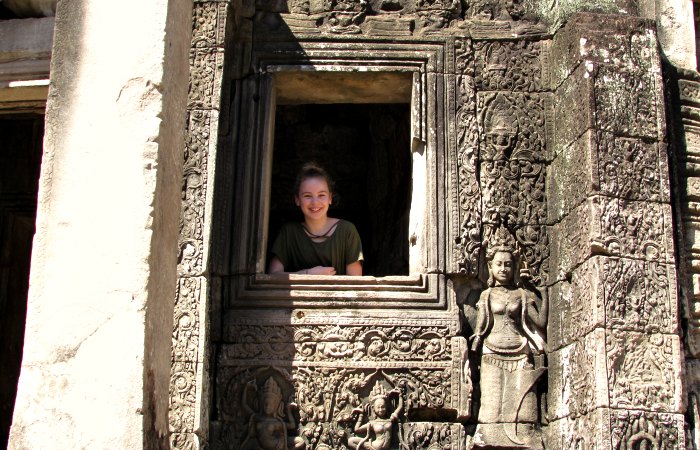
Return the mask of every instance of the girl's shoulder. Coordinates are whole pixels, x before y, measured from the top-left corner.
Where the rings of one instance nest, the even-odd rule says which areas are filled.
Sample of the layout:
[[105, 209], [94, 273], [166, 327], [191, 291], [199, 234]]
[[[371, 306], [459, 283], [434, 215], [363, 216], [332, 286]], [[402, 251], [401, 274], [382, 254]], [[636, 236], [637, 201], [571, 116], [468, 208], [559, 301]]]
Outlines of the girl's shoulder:
[[338, 222], [336, 226], [337, 230], [341, 230], [349, 232], [357, 232], [356, 229], [355, 225], [351, 222], [343, 219], [338, 219], [337, 218]]

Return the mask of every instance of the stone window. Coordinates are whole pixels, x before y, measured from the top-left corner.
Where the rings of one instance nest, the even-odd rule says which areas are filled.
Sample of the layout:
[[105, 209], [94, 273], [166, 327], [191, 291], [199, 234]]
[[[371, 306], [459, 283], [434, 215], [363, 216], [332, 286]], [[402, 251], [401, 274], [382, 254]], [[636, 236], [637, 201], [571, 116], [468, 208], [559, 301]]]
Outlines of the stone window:
[[[301, 221], [301, 215], [292, 201], [292, 192], [296, 174], [295, 168], [308, 161], [315, 161], [330, 171], [336, 183], [336, 193], [330, 215], [351, 221], [357, 227], [362, 240], [365, 257], [363, 274], [376, 276], [409, 275], [409, 217], [411, 202], [410, 97], [412, 77], [408, 74], [380, 74], [363, 78], [363, 85], [371, 87], [352, 96], [343, 95], [349, 88], [348, 77], [310, 77], [300, 73], [295, 79], [276, 83], [277, 92], [270, 200], [270, 224], [268, 230], [268, 250], [283, 223]], [[315, 93], [328, 84], [327, 94], [320, 98]], [[392, 84], [381, 91], [375, 90], [379, 84]], [[330, 103], [334, 100], [353, 103]], [[320, 103], [309, 103], [309, 98]]]
[[[233, 297], [238, 306], [257, 304], [273, 307], [291, 304], [295, 306], [331, 305], [334, 298], [344, 306], [363, 305], [363, 298], [377, 299], [379, 307], [414, 306], [438, 307], [447, 300], [437, 292], [445, 288], [437, 274], [446, 267], [446, 251], [442, 234], [447, 216], [446, 179], [451, 176], [442, 166], [448, 146], [443, 137], [445, 88], [431, 73], [444, 61], [445, 44], [346, 44], [337, 49], [311, 42], [300, 59], [298, 50], [288, 52], [271, 43], [269, 54], [263, 44], [252, 59], [259, 75], [255, 80], [246, 79], [234, 84], [232, 136], [238, 136], [233, 148], [234, 162], [217, 162], [217, 179], [227, 179], [220, 166], [233, 167], [235, 207], [231, 204], [230, 216], [232, 237], [231, 265]], [[290, 196], [297, 166], [310, 159], [326, 167], [335, 178], [342, 201], [334, 215], [354, 222], [361, 234], [366, 260], [363, 277], [316, 277], [308, 275], [271, 276], [266, 274], [270, 246], [283, 222], [301, 220]], [[392, 46], [392, 60], [384, 60], [381, 46]], [[252, 103], [256, 108], [242, 107]]]

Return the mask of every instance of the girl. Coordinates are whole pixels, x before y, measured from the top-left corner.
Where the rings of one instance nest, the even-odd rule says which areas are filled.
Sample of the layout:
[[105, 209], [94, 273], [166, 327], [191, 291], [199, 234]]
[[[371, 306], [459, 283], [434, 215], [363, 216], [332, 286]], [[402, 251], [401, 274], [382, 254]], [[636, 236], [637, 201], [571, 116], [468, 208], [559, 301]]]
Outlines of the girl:
[[269, 273], [291, 273], [321, 275], [346, 275], [361, 276], [363, 255], [359, 235], [354, 225], [350, 222], [327, 216], [328, 210], [332, 203], [333, 191], [333, 182], [326, 171], [313, 163], [307, 163], [302, 167], [295, 184], [295, 202], [305, 217], [303, 223], [288, 223], [281, 230], [272, 248], [273, 256], [269, 264]]

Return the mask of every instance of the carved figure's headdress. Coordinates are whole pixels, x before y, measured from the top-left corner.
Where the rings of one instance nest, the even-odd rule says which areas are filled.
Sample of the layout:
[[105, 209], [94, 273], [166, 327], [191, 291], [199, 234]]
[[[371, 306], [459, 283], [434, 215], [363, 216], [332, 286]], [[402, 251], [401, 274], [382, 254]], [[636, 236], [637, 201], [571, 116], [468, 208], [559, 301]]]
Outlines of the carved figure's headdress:
[[264, 384], [262, 389], [262, 393], [263, 397], [266, 396], [274, 396], [280, 399], [283, 399], [282, 391], [279, 385], [273, 377], [269, 377]]
[[388, 396], [384, 387], [378, 380], [372, 389], [370, 395], [370, 403], [372, 403], [376, 400], [382, 398], [387, 400]]
[[496, 252], [507, 252], [512, 254], [515, 259], [519, 258], [519, 253], [517, 243], [515, 239], [505, 226], [501, 225], [491, 234], [487, 241], [486, 257], [489, 261], [493, 259]]

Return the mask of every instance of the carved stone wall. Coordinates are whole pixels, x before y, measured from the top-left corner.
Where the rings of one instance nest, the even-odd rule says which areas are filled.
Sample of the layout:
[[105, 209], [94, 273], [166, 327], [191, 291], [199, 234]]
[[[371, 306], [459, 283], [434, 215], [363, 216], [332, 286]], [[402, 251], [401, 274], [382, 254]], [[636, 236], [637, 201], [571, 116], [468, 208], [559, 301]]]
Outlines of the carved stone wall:
[[550, 442], [557, 448], [638, 448], [639, 444], [655, 448], [685, 448], [683, 389], [680, 380], [683, 363], [676, 290], [676, 269], [673, 240], [661, 73], [655, 36], [648, 24], [635, 18], [578, 16], [554, 37], [552, 55], [559, 62], [553, 75], [556, 92], [554, 156], [549, 175], [558, 181], [548, 186], [552, 243], [550, 267], [554, 285], [549, 339], [552, 360], [549, 387]]
[[674, 121], [672, 131], [672, 144], [677, 151], [673, 153], [676, 206], [678, 251], [679, 255], [679, 282], [681, 302], [681, 311], [684, 322], [684, 340], [686, 353], [687, 401], [688, 409], [686, 415], [688, 426], [689, 447], [700, 448], [700, 358], [700, 255], [698, 251], [698, 234], [700, 218], [697, 208], [698, 194], [698, 145], [700, 141], [700, 124], [697, 119], [700, 103], [700, 77], [696, 72], [680, 71], [672, 74], [671, 84], [675, 89], [669, 89], [669, 100], [672, 110], [670, 116]]
[[[529, 19], [519, 2], [383, 1], [262, 1], [196, 1], [184, 173], [178, 292], [175, 307], [170, 423], [172, 448], [248, 448], [257, 437], [250, 431], [260, 423], [292, 422], [288, 448], [349, 449], [359, 411], [371, 412], [375, 398], [383, 398], [393, 418], [391, 448], [471, 448], [476, 419], [477, 369], [467, 348], [474, 303], [485, 280], [484, 242], [502, 224], [514, 235], [536, 286], [549, 286], [551, 305], [548, 333], [549, 388], [545, 429], [547, 448], [682, 448], [686, 440], [681, 366], [684, 358], [680, 340], [662, 81], [655, 36], [648, 22], [623, 15], [578, 15], [552, 37], [545, 26]], [[412, 116], [413, 164], [425, 164], [426, 184], [413, 187], [427, 191], [423, 234], [417, 233], [423, 272], [406, 277], [349, 281], [293, 277], [283, 282], [264, 276], [266, 238], [265, 193], [269, 184], [270, 130], [273, 121], [276, 73], [315, 72], [405, 71], [413, 74]], [[283, 412], [266, 413], [263, 405], [272, 398]]]

